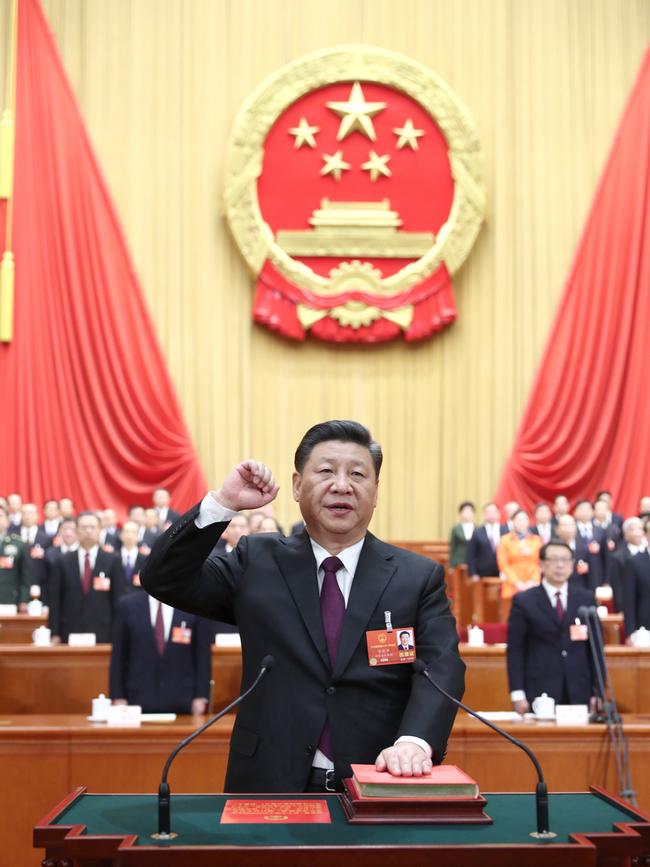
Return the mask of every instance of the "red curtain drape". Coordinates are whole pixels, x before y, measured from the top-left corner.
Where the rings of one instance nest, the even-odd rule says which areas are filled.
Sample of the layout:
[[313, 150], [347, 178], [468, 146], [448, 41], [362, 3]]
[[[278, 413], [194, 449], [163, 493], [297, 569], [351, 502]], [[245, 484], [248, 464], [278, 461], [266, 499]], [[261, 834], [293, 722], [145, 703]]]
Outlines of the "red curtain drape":
[[600, 487], [613, 490], [616, 507], [627, 515], [637, 513], [639, 496], [650, 494], [650, 410], [645, 381], [650, 374], [649, 356], [650, 294], [650, 53], [649, 49], [627, 105], [597, 191], [510, 456], [496, 494], [499, 503], [513, 498], [526, 507], [564, 492], [570, 499], [593, 496]]
[[[16, 491], [37, 503], [48, 497], [71, 496], [77, 507], [116, 507], [122, 515], [129, 504], [149, 501], [154, 487], [169, 487], [175, 507], [183, 508], [201, 497], [207, 485], [171, 382], [113, 204], [101, 174], [72, 91], [38, 0], [20, 0], [18, 22], [13, 244], [16, 266], [14, 341], [0, 346], [0, 493]], [[3, 201], [0, 216], [0, 244], [5, 238], [6, 206]]]

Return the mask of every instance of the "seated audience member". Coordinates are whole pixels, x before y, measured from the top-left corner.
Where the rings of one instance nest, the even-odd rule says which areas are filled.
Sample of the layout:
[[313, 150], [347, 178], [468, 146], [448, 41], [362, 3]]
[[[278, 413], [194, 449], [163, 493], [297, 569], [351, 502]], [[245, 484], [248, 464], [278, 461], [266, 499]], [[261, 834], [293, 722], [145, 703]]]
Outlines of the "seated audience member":
[[643, 518], [650, 517], [650, 496], [641, 496], [639, 504], [639, 517]]
[[22, 499], [20, 495], [16, 493], [10, 493], [7, 498], [9, 530], [10, 534], [13, 533], [19, 532], [22, 521]]
[[459, 521], [452, 528], [450, 536], [449, 553], [449, 566], [454, 568], [467, 562], [467, 545], [474, 531], [475, 525], [475, 507], [473, 503], [469, 501], [465, 501], [460, 504], [458, 511]]
[[129, 590], [140, 587], [139, 575], [140, 571], [146, 560], [146, 556], [142, 554], [138, 546], [137, 538], [139, 529], [137, 523], [133, 521], [126, 521], [123, 526], [120, 532], [120, 544], [119, 555], [121, 560], [125, 578], [125, 588]]
[[496, 554], [497, 549], [502, 533], [502, 529], [500, 525], [500, 509], [495, 503], [489, 502], [483, 508], [483, 524], [475, 528], [467, 546], [467, 559], [468, 575], [472, 581], [477, 581], [481, 578], [498, 576], [499, 572]]
[[520, 509], [519, 504], [515, 501], [510, 501], [504, 504], [503, 510], [505, 519], [501, 526], [503, 535], [512, 531], [513, 527], [513, 520], [514, 516]]
[[62, 555], [54, 565], [49, 581], [49, 622], [53, 643], [66, 642], [70, 633], [95, 633], [98, 644], [110, 642], [113, 613], [118, 600], [125, 590], [125, 580], [120, 558], [116, 554], [102, 550], [99, 545], [100, 521], [95, 512], [81, 512], [77, 518], [78, 549]]
[[41, 598], [43, 602], [47, 602], [47, 588], [49, 572], [49, 565], [45, 557], [46, 550], [51, 544], [51, 538], [38, 526], [39, 520], [38, 507], [32, 503], [25, 503], [22, 507], [22, 524], [20, 530], [21, 539], [27, 547], [31, 561], [31, 567], [32, 583], [38, 585], [41, 590]]
[[554, 532], [560, 517], [570, 513], [570, 508], [568, 499], [564, 494], [559, 494], [554, 497], [552, 510], [553, 512], [553, 516], [551, 520], [553, 527], [553, 532]]
[[181, 517], [181, 514], [171, 508], [171, 497], [169, 491], [164, 488], [158, 488], [153, 493], [152, 500], [157, 516], [158, 528], [163, 531]]
[[201, 617], [179, 611], [159, 602], [143, 591], [123, 596], [117, 604], [113, 626], [109, 681], [110, 696], [115, 704], [139, 705], [145, 713], [203, 714], [207, 712], [211, 666], [211, 646], [213, 625]]
[[574, 571], [571, 577], [572, 583], [592, 591], [598, 586], [602, 575], [600, 564], [600, 554], [590, 552], [588, 546], [577, 533], [576, 521], [571, 514], [561, 515], [556, 525], [554, 539], [561, 541], [568, 545], [574, 556]]
[[550, 507], [545, 503], [538, 503], [535, 508], [535, 523], [531, 528], [532, 532], [539, 536], [543, 544], [547, 544], [550, 540], [553, 534], [552, 520], [552, 513]]
[[607, 505], [607, 523], [612, 523], [620, 528], [621, 530], [623, 522], [623, 516], [620, 514], [613, 511], [613, 496], [610, 490], [600, 490], [596, 496], [596, 501], [603, 500]]
[[605, 534], [601, 528], [595, 526], [593, 522], [593, 507], [590, 501], [584, 499], [577, 502], [574, 509], [574, 515], [576, 522], [578, 549], [578, 557], [582, 553], [581, 549], [586, 548], [590, 555], [589, 561], [590, 565], [590, 584], [592, 589], [604, 583], [606, 571], [606, 560], [607, 550]]
[[562, 542], [553, 541], [542, 547], [540, 554], [543, 578], [541, 585], [517, 594], [513, 600], [508, 622], [507, 657], [508, 680], [513, 709], [521, 714], [530, 710], [533, 700], [544, 692], [560, 704], [595, 704], [594, 697], [598, 695], [589, 642], [572, 637], [571, 627], [575, 624], [579, 607], [595, 605], [594, 593], [570, 583], [573, 566], [572, 551]]
[[539, 552], [542, 545], [540, 537], [530, 532], [528, 514], [523, 510], [519, 510], [512, 518], [513, 530], [503, 535], [499, 543], [497, 551], [497, 560], [502, 580], [501, 589], [501, 595], [503, 599], [509, 599], [517, 593], [539, 584], [540, 574]]
[[68, 518], [62, 521], [60, 525], [58, 534], [54, 538], [52, 544], [46, 550], [45, 556], [49, 566], [50, 572], [54, 564], [62, 555], [71, 551], [75, 551], [79, 548], [76, 527], [76, 519]]
[[61, 517], [58, 500], [50, 499], [43, 504], [43, 515], [44, 519], [39, 528], [46, 533], [51, 540], [58, 534], [61, 521]]
[[608, 566], [608, 579], [613, 591], [616, 610], [620, 612], [624, 612], [624, 601], [623, 597], [624, 587], [624, 576], [628, 560], [633, 556], [645, 550], [647, 546], [647, 538], [645, 534], [643, 521], [637, 517], [630, 517], [623, 522], [623, 544], [610, 556]]
[[73, 500], [67, 497], [59, 499], [59, 507], [62, 519], [76, 518], [76, 512]]
[[608, 553], [615, 551], [622, 542], [622, 526], [612, 520], [612, 516], [607, 501], [599, 498], [594, 504], [594, 518], [593, 523], [595, 527], [602, 531], [604, 538], [604, 542]]
[[644, 524], [646, 544], [643, 548], [629, 557], [623, 573], [623, 606], [625, 630], [627, 638], [627, 643], [633, 643], [635, 632], [640, 628], [650, 629], [650, 552], [647, 542], [647, 534], [650, 527], [650, 518]]
[[6, 604], [17, 605], [19, 611], [26, 612], [29, 599], [29, 589], [32, 583], [31, 572], [31, 562], [27, 545], [21, 539], [20, 534], [13, 531], [9, 524], [8, 510], [4, 505], [0, 505], [0, 604]]

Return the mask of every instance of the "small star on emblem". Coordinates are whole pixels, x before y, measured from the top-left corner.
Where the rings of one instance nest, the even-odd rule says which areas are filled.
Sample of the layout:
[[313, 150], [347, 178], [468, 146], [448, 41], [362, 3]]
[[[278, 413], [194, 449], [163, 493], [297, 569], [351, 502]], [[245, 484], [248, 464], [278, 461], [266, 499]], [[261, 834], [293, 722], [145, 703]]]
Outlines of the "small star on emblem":
[[399, 128], [394, 128], [393, 131], [398, 137], [397, 148], [398, 150], [402, 149], [405, 145], [409, 145], [412, 150], [418, 150], [418, 138], [424, 135], [424, 130], [416, 129], [411, 119], [409, 117], [404, 123], [403, 127]]
[[348, 100], [343, 102], [327, 102], [327, 107], [342, 118], [337, 135], [337, 141], [341, 141], [356, 129], [371, 140], [375, 142], [376, 136], [371, 118], [382, 110], [386, 108], [387, 102], [366, 102], [360, 83], [354, 82]]
[[375, 182], [380, 175], [387, 177], [391, 176], [391, 170], [388, 168], [387, 163], [390, 159], [390, 155], [379, 156], [375, 151], [369, 151], [369, 160], [362, 164], [361, 168], [364, 170], [369, 171], [371, 181]]
[[308, 121], [302, 116], [298, 126], [290, 129], [289, 133], [295, 137], [295, 149], [301, 148], [303, 144], [306, 144], [313, 149], [316, 145], [315, 134], [319, 132], [319, 127], [309, 125]]
[[342, 151], [340, 150], [333, 155], [329, 155], [323, 154], [324, 165], [321, 169], [320, 174], [324, 176], [331, 174], [334, 180], [340, 181], [341, 177], [341, 172], [350, 169], [350, 164], [344, 161], [342, 157]]

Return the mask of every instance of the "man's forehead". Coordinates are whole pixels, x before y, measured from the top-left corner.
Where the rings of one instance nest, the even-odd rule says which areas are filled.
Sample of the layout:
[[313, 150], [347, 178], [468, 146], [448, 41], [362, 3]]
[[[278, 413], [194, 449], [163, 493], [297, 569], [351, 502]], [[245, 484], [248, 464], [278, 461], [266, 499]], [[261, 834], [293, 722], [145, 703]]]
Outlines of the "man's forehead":
[[372, 460], [369, 450], [364, 446], [357, 443], [334, 440], [319, 443], [314, 447], [309, 457], [309, 461], [318, 461], [323, 460], [340, 461], [363, 462], [371, 464]]

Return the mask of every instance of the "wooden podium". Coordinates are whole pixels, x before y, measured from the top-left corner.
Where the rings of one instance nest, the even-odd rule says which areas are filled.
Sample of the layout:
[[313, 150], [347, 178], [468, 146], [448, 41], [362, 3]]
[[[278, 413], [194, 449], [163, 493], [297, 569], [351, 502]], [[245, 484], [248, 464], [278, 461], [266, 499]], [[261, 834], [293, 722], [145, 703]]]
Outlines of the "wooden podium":
[[[179, 836], [168, 843], [155, 843], [150, 836], [157, 829], [157, 801], [155, 795], [90, 795], [78, 787], [34, 828], [34, 846], [45, 850], [44, 867], [177, 867], [332, 867], [394, 867], [397, 863], [415, 867], [513, 867], [545, 865], [580, 867], [623, 867], [635, 859], [650, 859], [650, 817], [594, 786], [589, 793], [552, 793], [549, 798], [551, 828], [558, 835], [552, 842], [538, 843], [528, 835], [535, 825], [534, 795], [512, 793], [486, 794], [486, 811], [494, 821], [488, 825], [354, 825], [347, 823], [338, 795], [172, 795], [172, 828]], [[228, 798], [248, 800], [258, 797], [265, 800], [317, 799], [327, 801], [331, 822], [287, 824], [282, 816], [271, 815], [264, 824], [220, 824], [221, 813]]]

